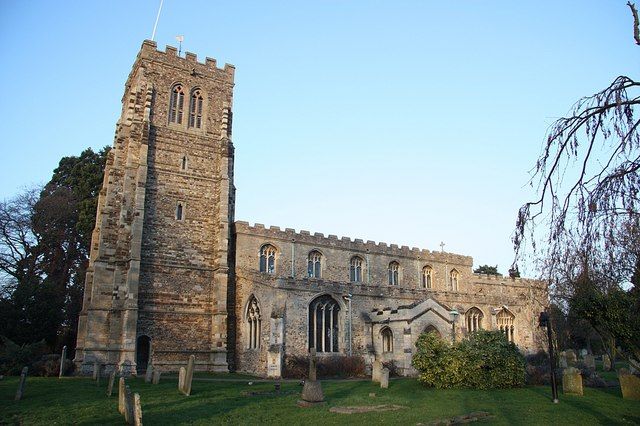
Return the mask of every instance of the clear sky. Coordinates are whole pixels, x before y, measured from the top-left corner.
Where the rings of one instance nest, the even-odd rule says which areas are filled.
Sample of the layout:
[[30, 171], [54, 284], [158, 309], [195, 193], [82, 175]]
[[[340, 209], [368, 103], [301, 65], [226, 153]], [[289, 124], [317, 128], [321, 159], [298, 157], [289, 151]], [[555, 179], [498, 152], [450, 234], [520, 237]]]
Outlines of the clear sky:
[[[437, 250], [442, 240], [447, 251], [473, 256], [475, 265], [496, 263], [504, 274], [513, 259], [511, 237], [518, 207], [533, 196], [527, 182], [550, 123], [566, 113], [577, 99], [603, 89], [619, 74], [638, 78], [640, 48], [633, 44], [631, 15], [625, 0], [535, 1], [209, 1], [165, 0], [156, 36], [159, 47], [176, 44], [175, 35], [184, 34], [183, 50], [236, 65], [233, 142], [236, 148], [237, 219], [287, 227]], [[0, 38], [3, 43], [0, 77], [5, 89], [0, 103], [1, 135], [0, 199], [12, 196], [22, 187], [46, 182], [62, 156], [77, 155], [84, 149], [111, 145], [125, 81], [143, 40], [150, 37], [160, 1], [0, 1]]]

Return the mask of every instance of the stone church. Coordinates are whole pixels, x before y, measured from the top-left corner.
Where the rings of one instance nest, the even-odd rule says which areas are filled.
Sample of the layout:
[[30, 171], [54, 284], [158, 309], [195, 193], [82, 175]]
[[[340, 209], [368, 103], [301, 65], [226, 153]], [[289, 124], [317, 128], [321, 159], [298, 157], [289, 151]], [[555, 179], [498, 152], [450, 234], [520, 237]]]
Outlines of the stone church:
[[548, 303], [547, 285], [537, 280], [472, 274], [472, 258], [462, 255], [386, 244], [235, 221], [234, 148], [232, 141], [232, 98], [235, 68], [227, 63], [221, 69], [211, 57], [200, 63], [192, 52], [181, 57], [173, 46], [159, 52], [154, 41], [144, 41], [126, 83], [113, 149], [109, 152], [99, 199], [78, 333], [75, 361], [81, 372], [88, 372], [95, 361], [128, 374], [140, 374], [151, 357], [156, 368], [175, 372], [193, 353], [198, 371], [243, 371], [271, 377], [280, 377], [286, 355], [304, 355], [314, 347], [320, 356], [362, 356], [368, 365], [375, 359], [394, 362], [401, 374], [412, 375], [411, 359], [418, 336], [428, 330], [454, 341], [477, 329], [499, 329], [525, 353], [543, 347], [536, 316]]

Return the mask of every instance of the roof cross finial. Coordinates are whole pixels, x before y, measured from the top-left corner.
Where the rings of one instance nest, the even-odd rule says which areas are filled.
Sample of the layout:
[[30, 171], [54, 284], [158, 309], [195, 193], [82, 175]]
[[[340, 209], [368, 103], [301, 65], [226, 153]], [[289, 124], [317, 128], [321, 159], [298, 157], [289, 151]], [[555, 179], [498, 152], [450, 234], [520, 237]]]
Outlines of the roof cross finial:
[[440, 244], [442, 254], [444, 252], [444, 248], [445, 244], [446, 243], [442, 242]]

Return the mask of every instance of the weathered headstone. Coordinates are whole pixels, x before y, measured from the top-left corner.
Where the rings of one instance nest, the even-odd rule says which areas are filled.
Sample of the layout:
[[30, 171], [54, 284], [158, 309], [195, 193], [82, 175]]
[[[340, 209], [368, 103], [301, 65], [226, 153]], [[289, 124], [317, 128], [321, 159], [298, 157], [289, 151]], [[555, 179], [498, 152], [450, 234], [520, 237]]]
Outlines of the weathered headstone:
[[385, 389], [388, 388], [389, 382], [389, 369], [385, 367], [383, 367], [381, 371], [380, 378], [380, 387]]
[[565, 351], [567, 363], [570, 365], [574, 365], [576, 363], [577, 359], [575, 352], [571, 349]]
[[145, 374], [145, 383], [151, 383], [153, 375], [153, 371], [154, 371], [153, 365], [150, 359], [147, 365], [146, 371]]
[[17, 401], [21, 400], [24, 394], [25, 389], [26, 385], [26, 380], [28, 372], [28, 367], [24, 366], [21, 372], [21, 374], [19, 383], [15, 396], [15, 401]]
[[62, 378], [64, 375], [64, 366], [66, 358], [67, 348], [66, 344], [65, 346], [63, 346], [60, 362], [59, 377], [60, 378]]
[[115, 370], [111, 372], [109, 379], [107, 390], [107, 396], [110, 397], [111, 397], [115, 380]]
[[302, 407], [309, 407], [324, 404], [324, 397], [321, 385], [321, 382], [317, 381], [316, 364], [317, 366], [316, 355], [316, 351], [313, 347], [310, 351], [309, 372], [309, 379], [305, 381], [302, 392], [301, 398], [298, 402], [298, 405]]
[[99, 371], [100, 367], [98, 362], [94, 362], [93, 367], [93, 380], [97, 380], [98, 379]]
[[567, 354], [561, 353], [559, 356], [559, 367], [563, 369], [567, 368], [568, 366], [566, 355]]
[[582, 377], [579, 370], [573, 367], [569, 367], [563, 371], [562, 384], [563, 389], [563, 393], [567, 394], [578, 395], [583, 396], [583, 388]]
[[611, 359], [610, 359], [609, 355], [605, 354], [602, 359], [603, 361], [603, 370], [606, 371], [610, 371], [612, 367]]
[[382, 367], [382, 362], [381, 362], [377, 359], [373, 361], [372, 366], [372, 382], [380, 382], [380, 378]]
[[191, 355], [188, 362], [187, 367], [184, 373], [182, 373], [183, 366], [181, 368], [180, 375], [183, 376], [182, 383], [182, 387], [180, 387], [180, 390], [184, 395], [189, 396], [191, 392], [192, 388], [192, 384], [194, 369], [195, 360], [195, 356]]
[[183, 387], [184, 389], [184, 385], [186, 374], [186, 370], [184, 367], [180, 367], [179, 371], [178, 386], [179, 391], [183, 392], [182, 391]]
[[118, 406], [118, 407], [120, 414], [124, 415], [125, 409], [125, 392], [126, 388], [125, 381], [124, 377], [120, 377], [119, 380]]
[[595, 359], [593, 355], [588, 354], [583, 357], [583, 361], [586, 367], [591, 371], [595, 371], [596, 366], [595, 363]]
[[136, 426], [142, 426], [142, 412], [140, 400], [140, 396], [137, 392], [134, 395], [134, 403], [133, 424]]
[[630, 374], [628, 370], [624, 369], [619, 369], [619, 380], [623, 397], [625, 399], [635, 400], [640, 401], [640, 378], [632, 374]]
[[155, 369], [153, 373], [152, 384], [156, 385], [159, 384], [161, 375], [161, 372]]
[[134, 416], [134, 402], [133, 395], [128, 385], [125, 389], [124, 408], [124, 412], [125, 422], [128, 424], [133, 424]]

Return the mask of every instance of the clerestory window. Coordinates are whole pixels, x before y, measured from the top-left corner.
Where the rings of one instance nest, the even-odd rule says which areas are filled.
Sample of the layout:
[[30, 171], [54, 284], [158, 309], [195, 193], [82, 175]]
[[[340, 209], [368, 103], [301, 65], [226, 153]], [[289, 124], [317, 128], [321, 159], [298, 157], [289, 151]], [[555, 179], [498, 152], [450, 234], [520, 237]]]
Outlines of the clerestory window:
[[308, 277], [313, 278], [321, 278], [322, 270], [322, 255], [319, 251], [315, 250], [309, 253], [308, 258]]
[[269, 244], [261, 246], [260, 253], [259, 270], [264, 273], [273, 274], [275, 273], [275, 261], [276, 251], [275, 247]]
[[358, 257], [359, 256], [354, 256], [350, 262], [350, 282], [362, 282], [362, 268], [363, 262], [362, 258]]
[[425, 266], [422, 270], [422, 287], [426, 289], [431, 289], [432, 287], [432, 281], [433, 269], [429, 266]]
[[399, 263], [394, 261], [389, 264], [388, 269], [388, 279], [389, 285], [398, 285], [399, 279]]

